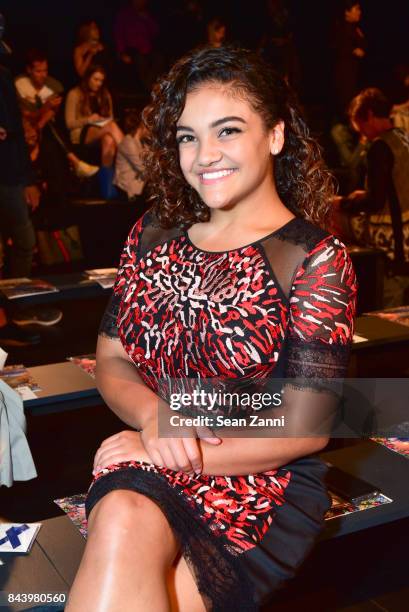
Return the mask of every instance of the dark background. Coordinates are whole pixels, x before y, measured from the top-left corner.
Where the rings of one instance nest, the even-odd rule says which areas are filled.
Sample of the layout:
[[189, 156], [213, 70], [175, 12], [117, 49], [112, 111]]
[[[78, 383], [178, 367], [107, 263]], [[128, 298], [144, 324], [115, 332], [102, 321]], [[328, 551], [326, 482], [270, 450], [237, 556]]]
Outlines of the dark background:
[[[94, 18], [101, 28], [103, 40], [112, 47], [112, 28], [115, 15], [124, 0], [117, 0], [0, 0], [0, 9], [6, 19], [6, 40], [12, 45], [14, 52], [14, 70], [22, 70], [24, 53], [29, 47], [37, 47], [47, 51], [50, 59], [50, 73], [69, 87], [76, 81], [72, 66], [72, 51], [78, 25], [87, 18]], [[325, 103], [331, 83], [331, 54], [329, 50], [331, 35], [331, 25], [339, 9], [339, 2], [335, 0], [288, 0], [296, 47], [299, 55], [301, 77], [300, 88], [301, 97], [310, 103]], [[409, 28], [409, 2], [405, 0], [361, 0], [362, 12], [361, 26], [367, 37], [369, 46], [366, 63], [366, 84], [383, 87], [393, 95], [394, 100], [401, 95], [395, 82], [395, 68], [397, 64], [409, 64], [408, 32]], [[229, 38], [248, 47], [255, 47], [262, 33], [265, 21], [263, 0], [218, 0], [201, 0], [205, 16], [222, 15], [227, 21]], [[179, 14], [183, 9], [181, 0], [152, 0], [149, 6], [161, 24], [161, 45], [165, 51], [172, 51], [180, 39], [188, 35]]]

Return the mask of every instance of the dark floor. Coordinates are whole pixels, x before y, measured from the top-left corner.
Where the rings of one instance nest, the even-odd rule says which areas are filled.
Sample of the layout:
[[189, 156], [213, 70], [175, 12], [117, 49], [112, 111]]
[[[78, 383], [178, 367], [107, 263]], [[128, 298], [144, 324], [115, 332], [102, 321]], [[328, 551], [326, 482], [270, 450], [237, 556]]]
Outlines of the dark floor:
[[[407, 555], [409, 548], [409, 520], [404, 520], [319, 544], [299, 575], [265, 612], [290, 612], [303, 609], [326, 612], [373, 612], [377, 611], [402, 612], [409, 610], [409, 585]], [[38, 479], [17, 483], [10, 488], [0, 487], [0, 515], [14, 521], [39, 521], [62, 514], [53, 499], [86, 491], [90, 483], [93, 455], [103, 439], [125, 427], [105, 405], [39, 416], [27, 415], [28, 437], [38, 471]], [[8, 364], [23, 363], [28, 366], [63, 361], [67, 356], [94, 352], [98, 325], [107, 297], [91, 300], [59, 303], [65, 316], [57, 326], [41, 330], [42, 344], [28, 348], [10, 348]]]

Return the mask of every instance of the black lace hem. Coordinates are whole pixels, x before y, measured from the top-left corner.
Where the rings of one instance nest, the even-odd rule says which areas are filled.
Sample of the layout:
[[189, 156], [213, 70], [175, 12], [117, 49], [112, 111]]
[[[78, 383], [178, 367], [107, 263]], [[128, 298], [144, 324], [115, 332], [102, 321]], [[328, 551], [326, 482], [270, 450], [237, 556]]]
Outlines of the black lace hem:
[[93, 507], [104, 495], [113, 490], [124, 489], [136, 491], [147, 496], [159, 505], [179, 539], [183, 556], [191, 569], [207, 609], [212, 612], [257, 612], [258, 606], [255, 602], [254, 588], [236, 554], [228, 550], [222, 536], [212, 532], [203, 520], [195, 513], [194, 502], [190, 505], [188, 500], [171, 487], [162, 475], [135, 468], [124, 468], [100, 477], [92, 486], [87, 496], [85, 506], [87, 519]]
[[286, 377], [295, 379], [297, 378], [325, 380], [326, 379], [341, 379], [345, 376], [348, 365], [350, 350], [350, 344], [345, 345], [324, 343], [320, 341], [307, 342], [304, 340], [291, 339], [287, 347], [287, 355]]

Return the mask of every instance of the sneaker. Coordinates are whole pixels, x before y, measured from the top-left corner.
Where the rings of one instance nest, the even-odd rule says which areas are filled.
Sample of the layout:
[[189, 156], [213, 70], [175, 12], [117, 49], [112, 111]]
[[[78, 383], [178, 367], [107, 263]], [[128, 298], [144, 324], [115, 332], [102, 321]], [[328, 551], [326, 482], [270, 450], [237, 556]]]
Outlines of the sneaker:
[[57, 324], [62, 318], [63, 314], [61, 310], [54, 308], [47, 308], [32, 309], [26, 309], [16, 312], [12, 317], [12, 322], [19, 326], [32, 325], [51, 326]]
[[26, 346], [38, 344], [40, 343], [41, 339], [40, 335], [36, 332], [30, 331], [23, 329], [12, 323], [10, 323], [0, 328], [0, 346]]
[[88, 178], [93, 176], [99, 171], [99, 167], [94, 165], [89, 164], [81, 160], [79, 160], [75, 165], [75, 174], [80, 178]]

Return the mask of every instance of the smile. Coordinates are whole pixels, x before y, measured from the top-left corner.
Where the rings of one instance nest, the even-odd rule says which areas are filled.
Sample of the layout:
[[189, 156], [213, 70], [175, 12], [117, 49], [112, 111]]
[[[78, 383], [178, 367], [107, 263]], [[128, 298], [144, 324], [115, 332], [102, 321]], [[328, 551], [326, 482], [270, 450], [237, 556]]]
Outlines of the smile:
[[235, 169], [227, 169], [223, 170], [206, 172], [199, 174], [200, 180], [202, 183], [207, 184], [224, 179], [229, 176], [237, 170]]

